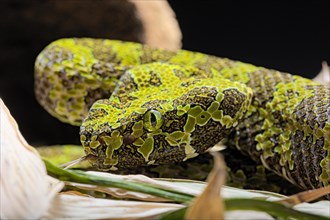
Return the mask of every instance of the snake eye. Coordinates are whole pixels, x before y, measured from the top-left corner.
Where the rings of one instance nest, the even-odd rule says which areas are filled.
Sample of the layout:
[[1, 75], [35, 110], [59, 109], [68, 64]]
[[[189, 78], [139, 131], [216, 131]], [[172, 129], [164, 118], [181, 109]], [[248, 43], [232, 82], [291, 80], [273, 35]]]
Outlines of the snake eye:
[[144, 128], [151, 132], [152, 131], [154, 131], [158, 129], [162, 126], [163, 122], [163, 118], [160, 112], [155, 110], [150, 110], [146, 112], [144, 116]]

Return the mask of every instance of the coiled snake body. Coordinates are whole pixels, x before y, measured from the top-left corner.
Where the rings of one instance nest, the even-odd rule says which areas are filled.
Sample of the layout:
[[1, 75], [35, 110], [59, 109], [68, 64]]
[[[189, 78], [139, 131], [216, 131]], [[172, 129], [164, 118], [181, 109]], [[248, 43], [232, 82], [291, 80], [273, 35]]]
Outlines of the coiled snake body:
[[81, 126], [80, 137], [86, 153], [94, 166], [101, 170], [111, 170], [155, 164], [163, 164], [184, 161], [203, 153], [220, 141], [226, 141], [226, 145], [236, 148], [267, 168], [303, 189], [316, 188], [330, 184], [330, 91], [322, 85], [301, 77], [244, 63], [194, 52], [182, 50], [174, 52], [150, 48], [142, 44], [111, 40], [80, 38], [82, 39], [63, 39], [53, 42], [40, 53], [35, 64], [35, 84], [36, 96], [44, 108], [54, 116], [65, 122]]

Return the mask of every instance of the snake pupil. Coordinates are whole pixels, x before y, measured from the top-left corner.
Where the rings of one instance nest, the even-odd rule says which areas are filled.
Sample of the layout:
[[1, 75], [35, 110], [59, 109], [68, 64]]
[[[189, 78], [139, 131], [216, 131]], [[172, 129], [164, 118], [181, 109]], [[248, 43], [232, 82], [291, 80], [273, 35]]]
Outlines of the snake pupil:
[[150, 121], [152, 126], [155, 127], [156, 127], [157, 123], [157, 121], [156, 117], [154, 113], [150, 114]]

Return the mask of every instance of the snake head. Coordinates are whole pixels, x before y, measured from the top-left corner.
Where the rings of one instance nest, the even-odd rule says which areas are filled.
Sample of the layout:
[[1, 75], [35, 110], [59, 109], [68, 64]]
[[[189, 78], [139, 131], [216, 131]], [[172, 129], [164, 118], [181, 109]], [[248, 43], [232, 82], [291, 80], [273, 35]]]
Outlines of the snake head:
[[81, 141], [92, 164], [100, 170], [115, 170], [119, 168], [126, 168], [154, 164], [164, 164], [184, 161], [206, 151], [228, 135], [245, 113], [251, 102], [252, 93], [250, 89], [241, 84], [217, 78], [218, 74], [209, 74], [193, 67], [184, 67], [162, 63], [153, 63], [136, 67], [126, 72], [122, 77], [119, 84], [110, 98], [101, 100], [94, 103], [81, 127], [80, 133]]

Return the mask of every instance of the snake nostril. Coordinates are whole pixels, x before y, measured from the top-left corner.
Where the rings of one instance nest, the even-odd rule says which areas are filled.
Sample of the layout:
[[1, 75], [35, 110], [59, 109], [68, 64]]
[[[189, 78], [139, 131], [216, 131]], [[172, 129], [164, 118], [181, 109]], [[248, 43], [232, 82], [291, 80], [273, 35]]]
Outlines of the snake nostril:
[[136, 138], [130, 134], [128, 133], [126, 133], [123, 137], [123, 143], [128, 145], [133, 143], [137, 138]]

